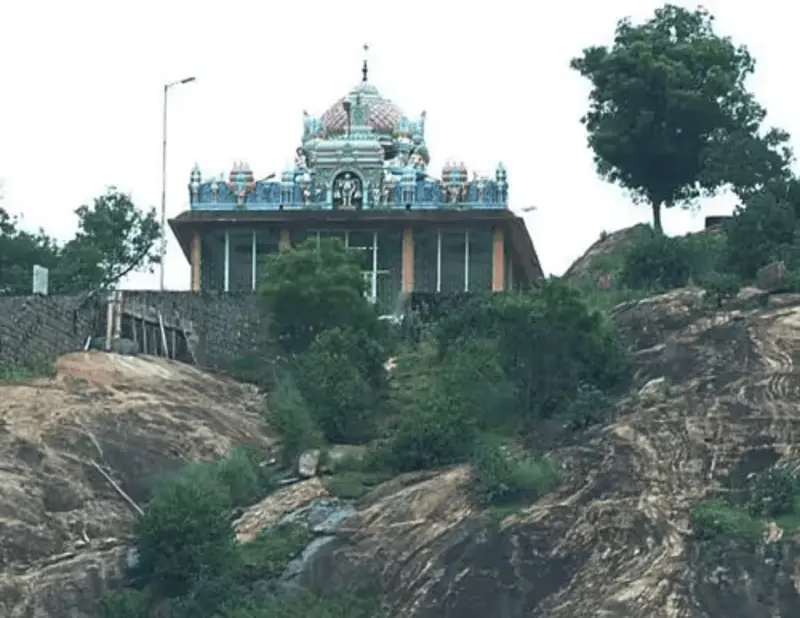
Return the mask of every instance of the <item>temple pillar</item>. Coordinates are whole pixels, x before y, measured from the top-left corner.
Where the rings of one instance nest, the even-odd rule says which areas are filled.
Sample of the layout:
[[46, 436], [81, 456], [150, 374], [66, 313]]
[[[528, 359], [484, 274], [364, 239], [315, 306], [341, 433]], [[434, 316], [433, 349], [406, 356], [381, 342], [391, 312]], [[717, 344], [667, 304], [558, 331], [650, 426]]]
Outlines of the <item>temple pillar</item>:
[[402, 245], [402, 293], [407, 294], [413, 292], [414, 286], [414, 243], [413, 230], [409, 228], [403, 230]]
[[191, 291], [201, 291], [201, 235], [199, 230], [195, 230], [192, 234], [190, 250], [191, 276]]
[[496, 227], [493, 231], [493, 239], [492, 284], [492, 291], [503, 291], [505, 287], [504, 275], [505, 259], [505, 255], [504, 234], [503, 230]]
[[280, 241], [279, 246], [281, 251], [291, 249], [291, 241], [290, 230], [286, 228], [282, 228], [280, 232]]

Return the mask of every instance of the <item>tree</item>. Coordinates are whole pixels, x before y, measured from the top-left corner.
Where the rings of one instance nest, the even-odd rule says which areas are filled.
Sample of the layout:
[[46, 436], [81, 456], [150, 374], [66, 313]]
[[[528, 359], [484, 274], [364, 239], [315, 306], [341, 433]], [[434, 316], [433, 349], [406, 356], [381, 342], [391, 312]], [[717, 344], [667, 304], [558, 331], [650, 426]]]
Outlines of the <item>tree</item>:
[[161, 261], [157, 242], [161, 237], [161, 232], [154, 207], [145, 213], [135, 206], [130, 196], [110, 187], [106, 193], [94, 199], [92, 206], [82, 205], [75, 212], [79, 221], [77, 235], [64, 246], [61, 253], [62, 275], [68, 275], [73, 289], [107, 288], [135, 270], [150, 268]]
[[788, 134], [775, 130], [760, 134], [765, 112], [745, 86], [745, 79], [754, 71], [754, 61], [747, 49], [714, 32], [714, 18], [703, 8], [692, 11], [668, 4], [655, 11], [653, 18], [637, 26], [628, 19], [618, 21], [612, 46], [590, 46], [571, 62], [571, 67], [592, 83], [587, 114], [581, 120], [588, 132], [588, 141], [600, 176], [629, 190], [635, 201], [650, 203], [655, 230], [661, 231], [661, 207], [691, 206], [698, 197], [711, 195], [728, 183], [742, 193], [757, 189], [773, 177], [787, 172], [790, 154], [786, 146]]
[[375, 336], [381, 331], [377, 311], [365, 297], [365, 284], [361, 271], [360, 256], [349, 251], [339, 239], [313, 239], [290, 250], [269, 256], [265, 264], [261, 288], [264, 307], [271, 320], [273, 332], [284, 349], [292, 353], [306, 351], [319, 333], [335, 327], [346, 328], [351, 327]]
[[38, 264], [50, 270], [50, 292], [55, 293], [71, 293], [109, 287], [131, 272], [151, 266], [159, 261], [157, 241], [162, 237], [154, 208], [145, 213], [136, 208], [129, 196], [112, 187], [106, 193], [94, 200], [92, 206], [81, 206], [74, 212], [78, 217], [78, 230], [74, 238], [62, 246], [43, 230], [33, 233], [23, 230], [19, 220], [0, 207], [0, 295], [25, 295], [31, 292], [33, 266]]

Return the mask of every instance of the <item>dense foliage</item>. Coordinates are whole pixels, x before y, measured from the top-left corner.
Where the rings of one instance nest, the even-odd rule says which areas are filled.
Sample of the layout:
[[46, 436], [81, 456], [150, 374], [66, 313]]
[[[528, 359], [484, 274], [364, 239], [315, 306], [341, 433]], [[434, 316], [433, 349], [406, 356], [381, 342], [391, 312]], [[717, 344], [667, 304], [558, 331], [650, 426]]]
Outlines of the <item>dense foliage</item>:
[[78, 221], [78, 230], [74, 237], [63, 245], [40, 230], [34, 234], [23, 228], [20, 221], [0, 207], [0, 295], [26, 295], [31, 293], [33, 265], [39, 265], [49, 269], [49, 288], [51, 293], [73, 293], [111, 286], [130, 272], [150, 267], [160, 260], [158, 242], [161, 234], [155, 210], [141, 211], [133, 203], [129, 196], [112, 187], [94, 200], [91, 206], [83, 205], [75, 211]]

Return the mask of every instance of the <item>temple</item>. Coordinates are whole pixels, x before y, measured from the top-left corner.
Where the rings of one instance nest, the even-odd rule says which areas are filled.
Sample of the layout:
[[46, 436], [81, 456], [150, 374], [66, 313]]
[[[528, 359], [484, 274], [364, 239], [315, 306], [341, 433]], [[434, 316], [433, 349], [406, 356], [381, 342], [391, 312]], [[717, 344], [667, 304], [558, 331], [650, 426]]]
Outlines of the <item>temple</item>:
[[428, 174], [429, 153], [425, 140], [426, 112], [411, 119], [392, 102], [382, 97], [368, 79], [368, 67], [365, 59], [360, 83], [318, 118], [304, 112], [303, 136], [292, 167], [279, 175], [272, 174], [258, 180], [246, 163], [236, 163], [227, 176], [206, 177], [195, 164], [189, 182], [190, 209], [169, 222], [191, 264], [191, 289], [233, 292], [255, 291], [264, 257], [313, 237], [333, 236], [341, 238], [349, 248], [363, 251], [368, 295], [386, 313], [392, 313], [401, 298], [412, 292], [498, 291], [518, 288], [542, 277], [542, 271], [522, 218], [508, 210], [509, 184], [503, 164], [498, 164], [492, 175], [470, 174], [463, 163], [447, 162], [439, 179]]

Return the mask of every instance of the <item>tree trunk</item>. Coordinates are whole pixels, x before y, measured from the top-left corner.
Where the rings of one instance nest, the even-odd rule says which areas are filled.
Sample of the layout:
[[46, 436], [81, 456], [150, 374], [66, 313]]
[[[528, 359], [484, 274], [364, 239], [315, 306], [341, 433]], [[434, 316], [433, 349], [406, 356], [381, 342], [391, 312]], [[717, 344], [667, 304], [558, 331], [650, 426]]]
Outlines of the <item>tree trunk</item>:
[[653, 226], [654, 231], [659, 234], [663, 233], [661, 218], [661, 210], [662, 202], [653, 200], [651, 203]]

